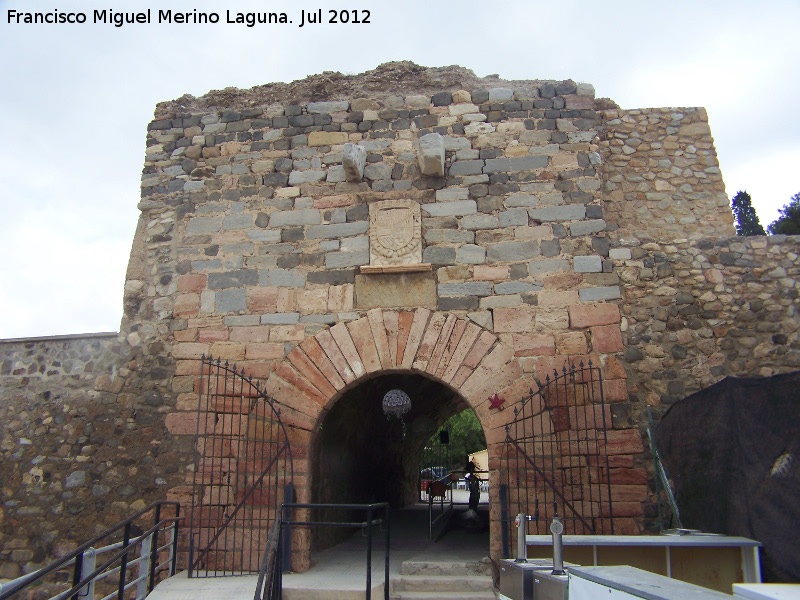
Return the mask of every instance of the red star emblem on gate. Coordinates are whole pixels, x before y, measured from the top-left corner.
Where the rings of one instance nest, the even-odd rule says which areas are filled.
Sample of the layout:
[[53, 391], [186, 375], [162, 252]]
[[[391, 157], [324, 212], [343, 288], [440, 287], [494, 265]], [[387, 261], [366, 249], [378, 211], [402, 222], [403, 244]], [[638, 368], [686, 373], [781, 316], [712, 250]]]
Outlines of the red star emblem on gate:
[[496, 392], [494, 395], [489, 398], [490, 404], [490, 409], [494, 408], [499, 410], [503, 409], [502, 405], [505, 399], [500, 398]]

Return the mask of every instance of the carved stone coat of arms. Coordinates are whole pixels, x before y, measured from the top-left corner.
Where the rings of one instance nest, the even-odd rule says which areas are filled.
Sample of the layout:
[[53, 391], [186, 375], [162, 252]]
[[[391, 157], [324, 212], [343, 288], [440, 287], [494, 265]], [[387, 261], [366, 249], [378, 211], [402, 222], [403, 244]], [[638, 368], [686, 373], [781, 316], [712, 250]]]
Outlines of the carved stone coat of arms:
[[422, 257], [420, 205], [412, 200], [387, 200], [372, 203], [369, 207], [370, 217], [370, 266], [409, 265], [421, 263]]

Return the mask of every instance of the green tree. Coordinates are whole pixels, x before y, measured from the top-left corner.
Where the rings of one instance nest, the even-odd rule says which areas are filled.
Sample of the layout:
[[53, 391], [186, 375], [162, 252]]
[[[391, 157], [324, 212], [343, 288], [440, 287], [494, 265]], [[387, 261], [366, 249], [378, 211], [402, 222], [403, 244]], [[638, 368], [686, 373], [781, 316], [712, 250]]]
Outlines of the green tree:
[[449, 432], [450, 455], [453, 469], [462, 469], [465, 464], [465, 459], [467, 455], [487, 448], [485, 437], [479, 421], [473, 410], [467, 409], [455, 415], [449, 419], [437, 430], [432, 439], [438, 440], [441, 431], [446, 428]]
[[779, 209], [780, 217], [768, 226], [769, 232], [774, 235], [780, 234], [793, 235], [800, 235], [800, 193], [796, 193], [792, 198], [789, 204], [786, 204], [783, 208]]
[[736, 226], [737, 235], [742, 236], [767, 235], [760, 222], [752, 204], [750, 195], [745, 191], [741, 190], [732, 198], [732, 208], [736, 221]]

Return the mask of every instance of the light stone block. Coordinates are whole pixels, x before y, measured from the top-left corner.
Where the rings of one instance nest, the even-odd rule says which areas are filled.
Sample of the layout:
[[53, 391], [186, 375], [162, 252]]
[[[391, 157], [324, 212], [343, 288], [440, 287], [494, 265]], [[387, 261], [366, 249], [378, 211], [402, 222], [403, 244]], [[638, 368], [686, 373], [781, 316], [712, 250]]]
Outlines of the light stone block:
[[342, 164], [344, 169], [344, 173], [347, 181], [358, 182], [363, 178], [364, 169], [366, 162], [366, 149], [362, 146], [351, 143], [345, 143], [342, 152]]
[[619, 286], [608, 286], [604, 287], [583, 288], [579, 289], [579, 297], [582, 302], [593, 302], [597, 301], [617, 299], [621, 298], [621, 294]]
[[609, 258], [613, 260], [631, 260], [632, 254], [630, 248], [613, 248], [609, 250]]
[[436, 177], [440, 177], [444, 176], [444, 169], [445, 149], [443, 137], [437, 133], [430, 133], [419, 139], [419, 144], [417, 150], [417, 163], [423, 175]]
[[574, 256], [573, 263], [575, 272], [582, 273], [595, 273], [602, 272], [602, 258], [599, 256]]

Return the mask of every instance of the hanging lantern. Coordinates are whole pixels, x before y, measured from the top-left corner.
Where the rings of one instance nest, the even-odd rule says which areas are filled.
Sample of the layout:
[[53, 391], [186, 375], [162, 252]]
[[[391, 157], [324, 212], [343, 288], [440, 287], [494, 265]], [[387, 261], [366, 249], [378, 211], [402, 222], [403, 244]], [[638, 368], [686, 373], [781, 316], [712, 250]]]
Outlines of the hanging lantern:
[[406, 426], [404, 420], [404, 416], [411, 410], [411, 401], [409, 396], [403, 391], [398, 389], [394, 389], [389, 391], [384, 395], [382, 403], [383, 412], [387, 419], [396, 418], [400, 420], [402, 427], [402, 437], [406, 437]]

